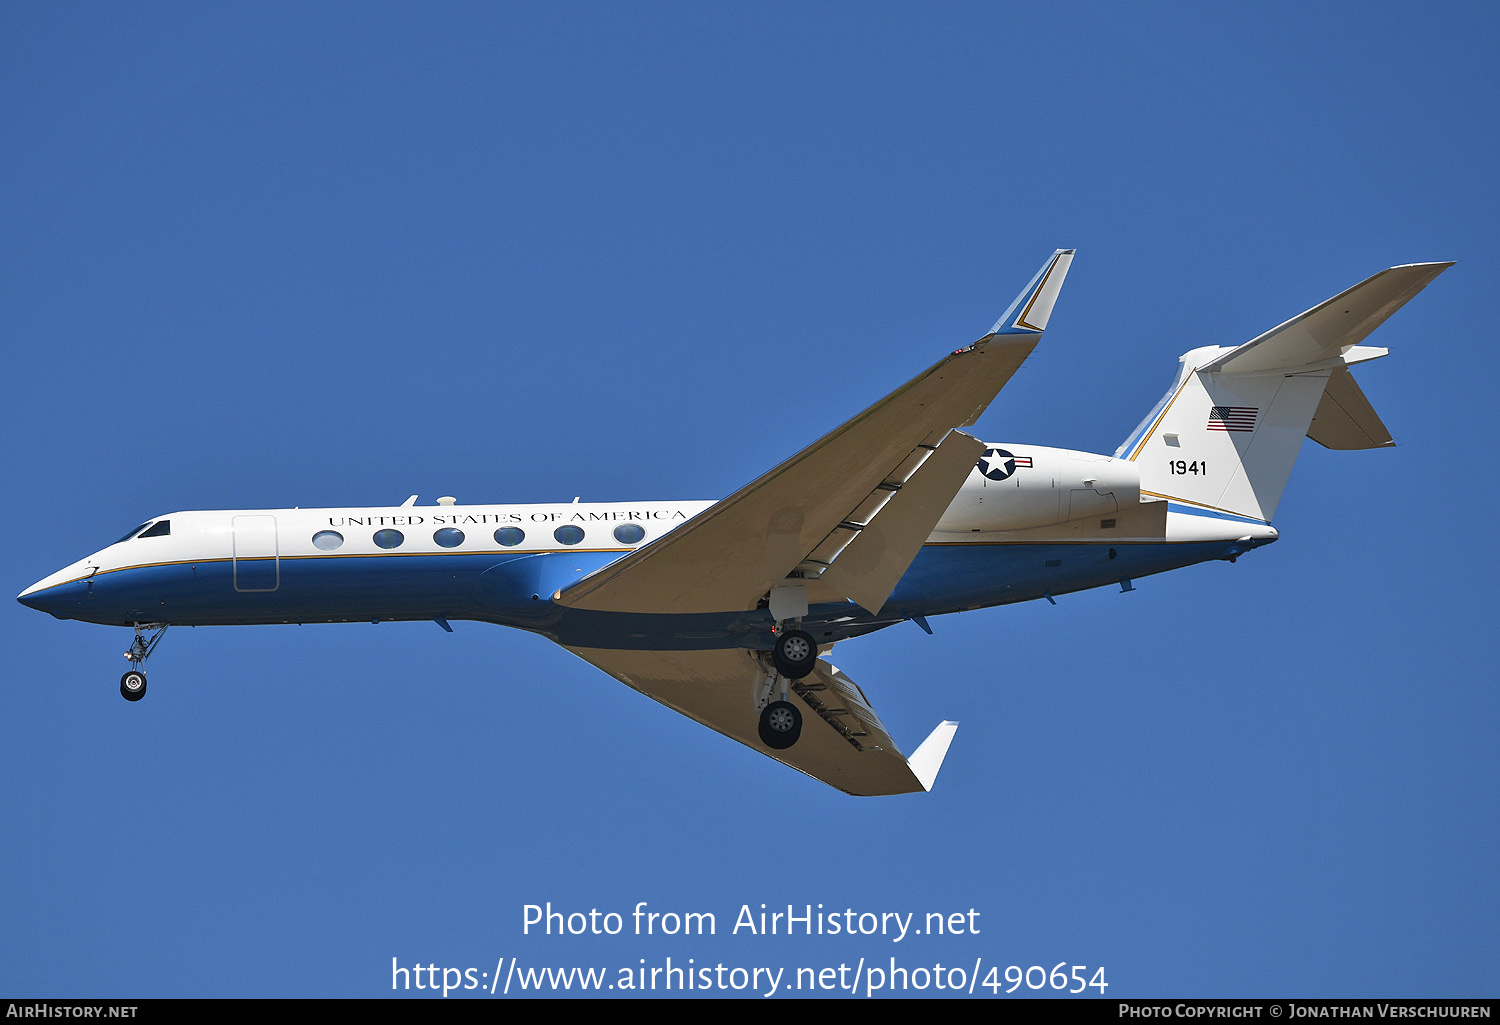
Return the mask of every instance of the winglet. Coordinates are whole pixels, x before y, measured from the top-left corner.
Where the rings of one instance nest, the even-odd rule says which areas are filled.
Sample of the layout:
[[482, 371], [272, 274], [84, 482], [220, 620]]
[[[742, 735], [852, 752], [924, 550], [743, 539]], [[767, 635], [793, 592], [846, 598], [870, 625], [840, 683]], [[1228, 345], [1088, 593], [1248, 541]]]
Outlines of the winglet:
[[908, 760], [908, 766], [926, 791], [931, 791], [959, 723], [945, 720], [938, 725], [916, 750]]
[[1058, 249], [990, 330], [990, 334], [1038, 334], [1044, 331], [1076, 250]]

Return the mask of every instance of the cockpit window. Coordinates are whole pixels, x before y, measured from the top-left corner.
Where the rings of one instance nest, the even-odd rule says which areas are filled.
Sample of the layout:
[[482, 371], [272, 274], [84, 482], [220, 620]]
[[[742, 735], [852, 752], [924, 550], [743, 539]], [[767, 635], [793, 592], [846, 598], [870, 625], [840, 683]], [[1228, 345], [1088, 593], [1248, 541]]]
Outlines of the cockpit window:
[[145, 527], [149, 525], [150, 520], [133, 528], [118, 540], [116, 544], [126, 541], [132, 538]]
[[156, 522], [146, 530], [137, 535], [138, 539], [151, 537], [168, 536], [170, 533], [170, 520], [164, 519]]

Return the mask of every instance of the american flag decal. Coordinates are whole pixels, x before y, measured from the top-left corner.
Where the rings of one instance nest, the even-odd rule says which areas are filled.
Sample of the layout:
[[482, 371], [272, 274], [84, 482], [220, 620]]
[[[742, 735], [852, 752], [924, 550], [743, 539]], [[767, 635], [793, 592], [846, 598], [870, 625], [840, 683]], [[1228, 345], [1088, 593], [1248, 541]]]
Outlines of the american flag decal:
[[1210, 411], [1206, 428], [1211, 431], [1251, 432], [1255, 429], [1258, 412], [1258, 407], [1243, 407], [1213, 406]]

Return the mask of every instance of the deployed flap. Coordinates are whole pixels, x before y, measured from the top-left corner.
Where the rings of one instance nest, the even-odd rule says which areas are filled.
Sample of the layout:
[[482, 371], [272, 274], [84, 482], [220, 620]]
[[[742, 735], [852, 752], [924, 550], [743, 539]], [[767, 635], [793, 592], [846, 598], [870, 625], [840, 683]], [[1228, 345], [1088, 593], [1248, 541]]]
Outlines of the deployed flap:
[[767, 671], [755, 654], [742, 649], [675, 651], [639, 651], [569, 648], [575, 654], [651, 698], [743, 744], [851, 795], [870, 796], [929, 791], [957, 724], [944, 724], [919, 748], [915, 771], [886, 731], [856, 683], [822, 659], [810, 675], [794, 683], [791, 697], [803, 715], [802, 735], [790, 749], [774, 750], [761, 743], [753, 695], [766, 679]]
[[1070, 264], [1072, 251], [1057, 251], [996, 327], [973, 345], [954, 353], [801, 452], [670, 533], [558, 593], [553, 600], [567, 606], [591, 610], [666, 613], [750, 610], [774, 587], [779, 586], [888, 479], [904, 480], [903, 470], [920, 450], [938, 447], [951, 429], [974, 422], [1035, 347]]
[[1306, 367], [1341, 355], [1343, 350], [1360, 342], [1453, 263], [1441, 262], [1397, 266], [1380, 272], [1306, 312], [1241, 345], [1199, 368], [1200, 372], [1240, 374]]
[[870, 523], [859, 531], [820, 578], [821, 585], [856, 602], [874, 615], [878, 613], [954, 498], [986, 447], [985, 443], [961, 432], [953, 432], [879, 511]]
[[1369, 402], [1351, 373], [1345, 368], [1336, 368], [1330, 376], [1306, 436], [1327, 448], [1337, 450], [1355, 450], [1394, 446], [1395, 442]]

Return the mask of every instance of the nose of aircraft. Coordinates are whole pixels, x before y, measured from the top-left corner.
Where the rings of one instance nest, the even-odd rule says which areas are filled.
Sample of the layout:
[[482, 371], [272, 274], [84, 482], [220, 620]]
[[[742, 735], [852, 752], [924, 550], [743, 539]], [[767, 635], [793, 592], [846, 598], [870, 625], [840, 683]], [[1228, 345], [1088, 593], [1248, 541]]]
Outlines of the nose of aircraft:
[[82, 583], [93, 567], [80, 563], [76, 563], [43, 578], [21, 592], [16, 598], [19, 603], [62, 619], [72, 618], [63, 610], [72, 602], [76, 602], [78, 596], [75, 592], [81, 588], [86, 589], [86, 585]]
[[26, 589], [17, 596], [17, 601], [31, 608], [45, 612], [52, 612], [53, 608], [43, 580], [36, 583]]

